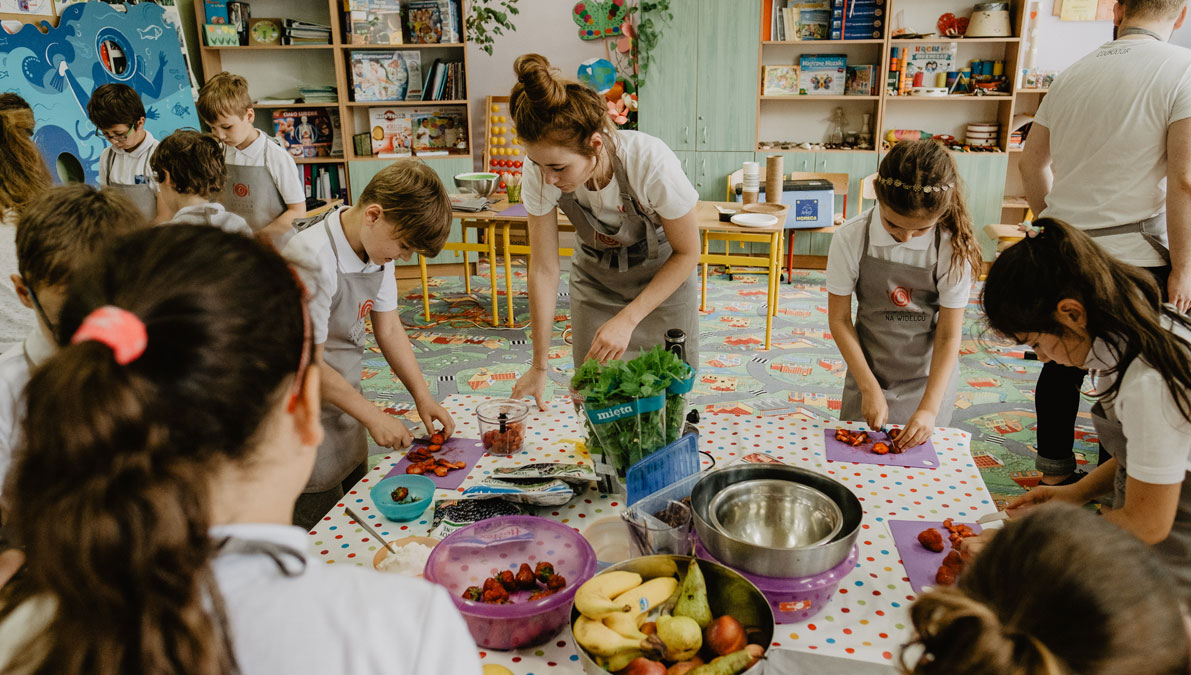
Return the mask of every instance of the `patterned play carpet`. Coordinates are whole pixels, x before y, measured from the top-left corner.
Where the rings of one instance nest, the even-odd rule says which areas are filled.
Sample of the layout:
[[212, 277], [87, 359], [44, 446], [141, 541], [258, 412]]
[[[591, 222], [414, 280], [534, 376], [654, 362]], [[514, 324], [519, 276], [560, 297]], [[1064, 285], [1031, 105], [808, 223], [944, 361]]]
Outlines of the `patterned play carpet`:
[[[701, 362], [693, 402], [701, 411], [747, 415], [784, 416], [830, 419], [838, 416], [845, 366], [827, 329], [827, 298], [822, 271], [795, 271], [792, 284], [782, 284], [778, 313], [774, 321], [771, 350], [764, 351], [765, 275], [716, 273], [709, 278], [707, 308], [701, 319]], [[427, 323], [422, 313], [421, 290], [415, 287], [402, 298], [401, 314], [431, 391], [440, 399], [455, 393], [508, 396], [518, 374], [529, 365], [532, 350], [529, 338], [525, 268], [514, 267], [514, 306], [518, 328], [493, 328], [487, 319], [490, 300], [487, 276], [473, 277], [473, 298], [464, 295], [462, 277], [442, 277], [431, 279], [431, 321]], [[960, 360], [960, 387], [951, 425], [972, 433], [972, 450], [990, 492], [999, 503], [1037, 482], [1033, 461], [1036, 435], [1033, 390], [1040, 363], [1023, 359], [1021, 353], [985, 334], [976, 291], [968, 308]], [[370, 337], [364, 384], [366, 394], [383, 407], [416, 421], [410, 397], [390, 371]], [[565, 395], [572, 370], [571, 347], [563, 338], [569, 304], [564, 273], [550, 358], [552, 395]], [[1096, 438], [1085, 404], [1075, 431], [1077, 459], [1096, 461]], [[503, 320], [505, 301], [503, 288], [500, 295]]]

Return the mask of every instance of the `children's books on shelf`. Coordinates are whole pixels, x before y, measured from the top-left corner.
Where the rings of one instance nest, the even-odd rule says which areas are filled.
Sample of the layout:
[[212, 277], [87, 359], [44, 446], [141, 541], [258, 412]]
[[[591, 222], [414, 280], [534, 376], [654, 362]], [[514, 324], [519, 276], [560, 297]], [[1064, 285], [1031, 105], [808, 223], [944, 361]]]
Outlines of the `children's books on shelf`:
[[338, 111], [334, 109], [311, 109], [289, 110], [280, 109], [273, 112], [274, 137], [294, 158], [338, 157], [343, 155], [340, 121]]
[[847, 55], [817, 54], [804, 54], [799, 57], [799, 93], [807, 95], [843, 95], [845, 91], [845, 84], [847, 73]]
[[410, 156], [412, 147], [412, 131], [409, 113], [400, 109], [381, 107], [369, 108], [370, 137], [371, 141], [370, 153], [375, 156], [382, 157], [403, 157]]
[[795, 65], [764, 65], [763, 96], [782, 96], [799, 94], [799, 67]]
[[351, 55], [351, 71], [354, 100], [367, 102], [381, 101], [421, 100], [422, 92], [421, 53], [416, 51], [353, 51]]
[[468, 154], [467, 123], [464, 108], [454, 108], [411, 112], [410, 121], [413, 136], [412, 147], [415, 155], [426, 156], [457, 154]]

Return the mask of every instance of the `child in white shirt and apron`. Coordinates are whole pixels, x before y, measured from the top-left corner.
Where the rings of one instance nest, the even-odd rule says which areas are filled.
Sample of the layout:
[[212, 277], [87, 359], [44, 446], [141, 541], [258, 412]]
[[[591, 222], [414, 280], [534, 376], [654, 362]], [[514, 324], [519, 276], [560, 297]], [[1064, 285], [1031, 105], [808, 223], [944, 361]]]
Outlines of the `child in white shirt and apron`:
[[[29, 382], [26, 443], [15, 467], [13, 525], [28, 557], [21, 584], [7, 588], [0, 626], [0, 669], [5, 671], [141, 673], [187, 672], [224, 674], [327, 673], [363, 675], [481, 674], [478, 651], [445, 590], [421, 580], [353, 566], [326, 565], [309, 551], [309, 535], [289, 524], [292, 508], [314, 465], [321, 437], [319, 380], [301, 286], [282, 256], [252, 240], [202, 225], [151, 228], [120, 239], [87, 274], [73, 282], [59, 324], [67, 344]], [[62, 424], [61, 410], [73, 411], [69, 424]]]
[[1185, 675], [1191, 671], [1186, 611], [1182, 595], [1170, 592], [1175, 582], [1155, 552], [1086, 509], [1056, 502], [1007, 523], [1003, 529], [985, 529], [980, 537], [963, 541], [966, 554], [974, 541], [988, 541], [967, 564], [953, 587], [937, 587], [918, 596], [907, 611], [914, 638], [903, 645], [893, 663], [903, 666], [895, 671], [909, 675], [971, 674], [994, 675], [1108, 675], [1112, 674]]
[[99, 183], [102, 188], [116, 190], [136, 205], [148, 222], [155, 222], [161, 209], [157, 187], [150, 165], [150, 159], [158, 142], [145, 127], [146, 116], [142, 101], [136, 91], [126, 84], [110, 83], [96, 88], [87, 103], [88, 116], [99, 132], [111, 145], [102, 152], [99, 161]]
[[243, 218], [226, 210], [221, 203], [209, 201], [210, 196], [223, 190], [227, 175], [222, 144], [214, 136], [189, 129], [175, 131], [160, 142], [151, 160], [151, 166], [158, 183], [163, 205], [170, 214], [168, 224], [183, 224], [210, 225], [228, 232], [252, 236], [254, 232]]
[[286, 247], [284, 254], [295, 265], [309, 292], [317, 361], [322, 365], [323, 423], [326, 434], [308, 484], [295, 513], [295, 523], [309, 530], [363, 474], [367, 453], [367, 432], [380, 447], [398, 448], [408, 446], [413, 438], [405, 426], [363, 396], [361, 382], [365, 340], [365, 319], [370, 317], [377, 344], [393, 371], [411, 394], [428, 435], [437, 422], [448, 437], [455, 431], [452, 416], [431, 396], [398, 315], [398, 297], [392, 261], [406, 260], [416, 252], [430, 257], [439, 253], [449, 233], [451, 208], [445, 187], [433, 170], [417, 159], [401, 159], [381, 170], [367, 185], [354, 206], [328, 212], [324, 218], [311, 219]]
[[989, 271], [982, 297], [990, 328], [1001, 336], [1031, 346], [1042, 361], [1088, 369], [1093, 375], [1095, 403], [1091, 414], [1100, 442], [1112, 457], [1073, 485], [1037, 487], [1008, 505], [1013, 510], [1055, 499], [1080, 504], [1111, 495], [1111, 509], [1102, 510], [1103, 516], [1157, 549], [1184, 591], [1191, 589], [1191, 485], [1186, 476], [1191, 467], [1191, 321], [1171, 305], [1162, 305], [1162, 291], [1148, 271], [1118, 261], [1088, 235], [1061, 221], [1043, 217], [1034, 223], [1023, 240], [1001, 253]]
[[69, 282], [86, 268], [96, 253], [119, 236], [147, 226], [142, 214], [118, 192], [97, 189], [84, 183], [50, 188], [24, 205], [18, 222], [16, 237], [18, 268], [10, 279], [19, 300], [38, 317], [38, 322], [25, 339], [0, 355], [0, 492], [20, 439], [20, 422], [24, 408], [23, 391], [33, 371], [47, 361], [58, 348], [57, 325]]
[[224, 143], [227, 178], [225, 189], [215, 196], [229, 211], [245, 219], [257, 236], [281, 250], [293, 235], [294, 220], [305, 216], [306, 190], [300, 179], [295, 161], [273, 137], [262, 133], [253, 126], [255, 115], [245, 78], [221, 71], [201, 87], [196, 105], [199, 115], [218, 139]]
[[[964, 313], [973, 276], [982, 262], [953, 159], [934, 141], [902, 142], [896, 144], [881, 162], [875, 182], [878, 205], [841, 226], [832, 239], [827, 268], [828, 313], [831, 332], [848, 366], [840, 420], [863, 421], [875, 430], [890, 424], [905, 425], [895, 443], [904, 449], [926, 442], [935, 427], [949, 425], [958, 383], [957, 361]], [[856, 322], [852, 318], [852, 295], [857, 298]]]
[[529, 283], [534, 354], [532, 367], [515, 384], [513, 397], [533, 396], [542, 410], [559, 277], [557, 207], [567, 215], [579, 240], [572, 258], [570, 290], [573, 359], [576, 367], [591, 357], [601, 362], [630, 356], [664, 342], [666, 331], [676, 328], [685, 331], [687, 361], [698, 367], [698, 317], [695, 268], [699, 257], [699, 237], [694, 212], [698, 197], [672, 151], [660, 140], [638, 132], [618, 131], [612, 124], [602, 98], [584, 85], [556, 78], [544, 56], [529, 54], [519, 57], [514, 67], [519, 77], [510, 97], [510, 109], [527, 153], [522, 195], [529, 217], [530, 242], [535, 254], [530, 258]]

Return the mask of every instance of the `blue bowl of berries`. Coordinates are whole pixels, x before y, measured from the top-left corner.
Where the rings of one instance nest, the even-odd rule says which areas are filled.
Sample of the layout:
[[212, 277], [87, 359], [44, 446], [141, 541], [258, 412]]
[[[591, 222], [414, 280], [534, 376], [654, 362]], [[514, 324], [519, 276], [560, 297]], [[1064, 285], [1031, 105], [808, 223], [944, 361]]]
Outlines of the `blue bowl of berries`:
[[385, 478], [371, 488], [370, 495], [376, 507], [384, 517], [393, 522], [405, 522], [413, 520], [421, 516], [433, 501], [433, 497], [436, 486], [432, 480], [422, 475], [406, 474]]

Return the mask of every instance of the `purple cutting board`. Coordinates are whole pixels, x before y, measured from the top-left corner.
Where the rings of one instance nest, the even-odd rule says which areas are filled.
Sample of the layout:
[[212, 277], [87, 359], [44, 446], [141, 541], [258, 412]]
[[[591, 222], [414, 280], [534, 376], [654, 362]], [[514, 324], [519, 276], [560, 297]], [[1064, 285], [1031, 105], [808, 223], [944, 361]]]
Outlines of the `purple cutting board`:
[[523, 203], [519, 203], [511, 205], [507, 208], [499, 212], [502, 215], [508, 217], [526, 217], [528, 214], [526, 208]]
[[[895, 544], [911, 585], [917, 594], [936, 585], [935, 578], [938, 570], [947, 554], [952, 550], [949, 538], [950, 534], [942, 525], [942, 521], [902, 520], [888, 520], [887, 524], [892, 534]], [[929, 527], [937, 528], [943, 537], [943, 551], [938, 553], [930, 552], [918, 542], [917, 535]], [[981, 526], [973, 522], [957, 523], [967, 525], [978, 534], [982, 531]]]
[[872, 445], [879, 440], [892, 444], [885, 433], [869, 431], [870, 442], [858, 447], [853, 447], [835, 439], [835, 427], [823, 430], [827, 461], [863, 463], [870, 464], [934, 469], [939, 467], [939, 461], [932, 440], [897, 454], [891, 452], [883, 455], [871, 452]]
[[[485, 451], [480, 440], [453, 437], [447, 440], [440, 452], [431, 454], [436, 458], [440, 458], [455, 462], [461, 461], [465, 463], [465, 468], [450, 471], [446, 476], [440, 477], [432, 473], [421, 474], [429, 478], [441, 489], [453, 490], [459, 487]], [[413, 462], [404, 456], [385, 477], [400, 475], [405, 475], [407, 467]], [[428, 445], [428, 440], [415, 440], [409, 450]]]

